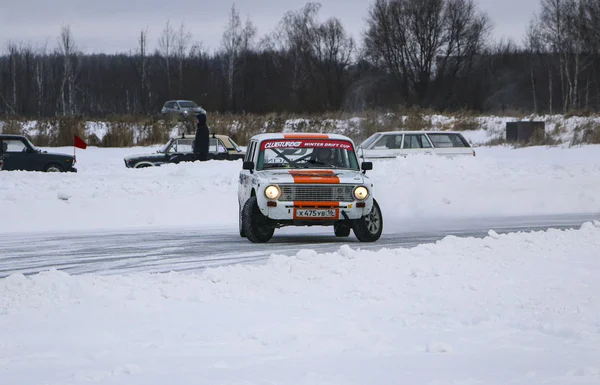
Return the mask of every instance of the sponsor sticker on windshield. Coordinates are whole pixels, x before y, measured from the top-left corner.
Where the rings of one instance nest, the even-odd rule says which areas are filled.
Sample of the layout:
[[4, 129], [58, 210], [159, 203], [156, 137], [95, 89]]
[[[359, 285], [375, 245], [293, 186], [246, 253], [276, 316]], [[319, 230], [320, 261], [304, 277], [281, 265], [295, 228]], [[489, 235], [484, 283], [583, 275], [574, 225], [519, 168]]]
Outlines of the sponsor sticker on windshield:
[[264, 141], [261, 146], [261, 150], [279, 148], [337, 148], [345, 150], [353, 150], [352, 143], [342, 140], [317, 140], [312, 139], [308, 140], [272, 140]]

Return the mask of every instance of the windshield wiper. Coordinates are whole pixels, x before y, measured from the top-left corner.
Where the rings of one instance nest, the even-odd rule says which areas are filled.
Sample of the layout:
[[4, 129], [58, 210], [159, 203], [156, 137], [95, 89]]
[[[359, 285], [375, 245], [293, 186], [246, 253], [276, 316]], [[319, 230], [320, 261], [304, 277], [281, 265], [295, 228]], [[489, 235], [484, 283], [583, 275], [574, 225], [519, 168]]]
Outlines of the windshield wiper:
[[264, 164], [263, 167], [264, 169], [269, 168], [283, 168], [288, 167], [288, 164], [282, 163], [276, 163], [274, 164]]

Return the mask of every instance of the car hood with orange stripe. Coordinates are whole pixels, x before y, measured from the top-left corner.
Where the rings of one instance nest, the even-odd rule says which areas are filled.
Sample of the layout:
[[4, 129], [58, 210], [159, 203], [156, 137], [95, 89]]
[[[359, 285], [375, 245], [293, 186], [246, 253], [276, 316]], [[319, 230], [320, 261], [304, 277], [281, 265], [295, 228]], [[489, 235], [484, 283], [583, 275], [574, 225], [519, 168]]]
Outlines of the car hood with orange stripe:
[[327, 170], [322, 169], [316, 170], [312, 169], [296, 169], [294, 170], [275, 170], [261, 171], [257, 172], [260, 179], [266, 180], [270, 183], [277, 184], [357, 184], [364, 183], [365, 178], [361, 173], [354, 170]]

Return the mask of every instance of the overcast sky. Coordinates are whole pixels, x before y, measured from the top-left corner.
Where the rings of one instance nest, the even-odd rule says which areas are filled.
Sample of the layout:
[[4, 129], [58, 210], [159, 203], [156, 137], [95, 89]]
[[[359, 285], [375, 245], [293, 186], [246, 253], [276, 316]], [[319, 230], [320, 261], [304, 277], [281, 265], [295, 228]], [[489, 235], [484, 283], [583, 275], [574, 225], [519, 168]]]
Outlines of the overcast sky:
[[[168, 20], [177, 28], [182, 22], [193, 35], [193, 42], [201, 42], [204, 47], [210, 50], [218, 48], [231, 6], [233, 2], [209, 0], [107, 0], [95, 1], [73, 0], [2, 0], [0, 7], [0, 52], [5, 52], [8, 42], [27, 43], [34, 47], [43, 47], [46, 43], [49, 49], [55, 49], [62, 25], [69, 25], [77, 47], [85, 53], [98, 52], [108, 53], [134, 51], [137, 46], [136, 41], [142, 28], [148, 28], [148, 44], [151, 51], [156, 47], [158, 39]], [[531, 16], [538, 11], [540, 0], [474, 0], [479, 9], [487, 13], [493, 23], [493, 37], [498, 38], [512, 38], [520, 45]], [[257, 28], [259, 36], [271, 32], [287, 11], [301, 9], [307, 0], [236, 0], [235, 4], [244, 20], [248, 16]], [[372, 0], [322, 0], [319, 19], [324, 20], [332, 16], [338, 17], [350, 34], [359, 39], [365, 28], [365, 18]]]

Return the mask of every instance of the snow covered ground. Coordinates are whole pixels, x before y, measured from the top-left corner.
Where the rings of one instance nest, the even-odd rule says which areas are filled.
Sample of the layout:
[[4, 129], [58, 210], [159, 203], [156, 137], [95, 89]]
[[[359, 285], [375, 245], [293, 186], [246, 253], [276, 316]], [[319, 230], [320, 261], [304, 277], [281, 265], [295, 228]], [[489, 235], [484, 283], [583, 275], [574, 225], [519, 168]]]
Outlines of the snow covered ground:
[[[244, 384], [340, 384], [600, 384], [600, 222], [592, 221], [572, 230], [497, 235], [493, 230], [486, 239], [447, 237], [441, 241], [408, 249], [390, 249], [374, 252], [342, 246], [335, 254], [306, 249], [291, 257], [272, 255], [266, 264], [211, 268], [199, 273], [104, 275], [69, 275], [55, 270], [27, 277], [17, 274], [0, 280], [0, 384]], [[133, 170], [124, 168], [122, 156], [152, 150], [147, 148], [111, 149], [90, 148], [77, 151], [78, 174], [0, 172], [0, 233], [157, 228], [171, 226], [237, 228], [237, 180], [241, 162], [216, 161]], [[422, 156], [377, 162], [371, 172], [387, 229], [415, 221], [523, 214], [600, 213], [600, 145], [571, 148], [477, 148], [477, 157], [450, 159]], [[73, 148], [50, 149], [71, 153]]]
[[[0, 232], [61, 231], [138, 228], [164, 226], [185, 226], [202, 227], [237, 226], [237, 183], [242, 161], [209, 161], [140, 169], [125, 169], [123, 156], [155, 150], [150, 148], [89, 148], [77, 151], [77, 167], [80, 171], [75, 174], [54, 174], [0, 171], [0, 203], [6, 220], [0, 221]], [[375, 180], [375, 195], [382, 208], [386, 227], [398, 223], [450, 218], [537, 214], [578, 213], [600, 213], [600, 146], [585, 146], [576, 148], [540, 147], [513, 149], [503, 147], [477, 148], [477, 156], [451, 160], [441, 157], [419, 156], [377, 162], [368, 174]], [[72, 147], [50, 150], [72, 153]]]
[[585, 223], [580, 229], [490, 236], [484, 239], [447, 238], [437, 243], [409, 249], [384, 250], [376, 253], [341, 247], [338, 252], [325, 254], [303, 249], [295, 257], [272, 256], [266, 264], [257, 266], [242, 265], [209, 269], [202, 273], [138, 274], [114, 276], [85, 275], [71, 276], [54, 270], [27, 278], [18, 274], [0, 280], [0, 374], [2, 384], [91, 384], [307, 384], [482, 384], [486, 385], [531, 384], [600, 384], [600, 253], [600, 223]]

